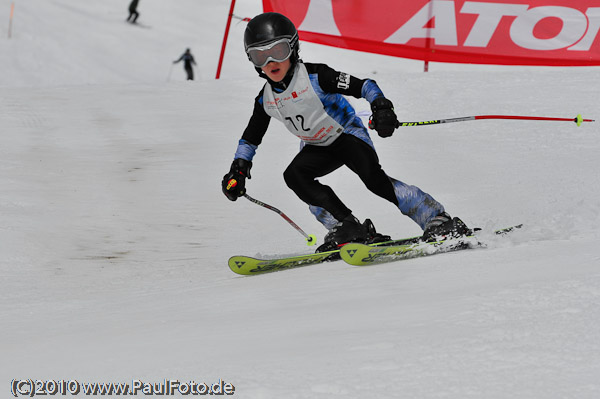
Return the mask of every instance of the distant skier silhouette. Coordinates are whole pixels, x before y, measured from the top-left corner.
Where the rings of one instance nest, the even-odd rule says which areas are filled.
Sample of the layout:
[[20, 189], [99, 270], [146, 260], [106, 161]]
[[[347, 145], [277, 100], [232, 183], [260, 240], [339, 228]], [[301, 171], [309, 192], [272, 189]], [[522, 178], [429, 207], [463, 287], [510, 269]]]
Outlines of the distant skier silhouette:
[[174, 61], [173, 64], [175, 64], [183, 60], [184, 62], [184, 68], [187, 75], [187, 80], [194, 80], [193, 64], [194, 65], [196, 65], [193, 55], [191, 53], [189, 47], [181, 56], [178, 60]]
[[137, 5], [138, 7], [139, 0], [132, 0], [129, 6], [129, 15], [127, 19], [127, 22], [136, 23], [138, 18], [140, 14], [137, 10]]

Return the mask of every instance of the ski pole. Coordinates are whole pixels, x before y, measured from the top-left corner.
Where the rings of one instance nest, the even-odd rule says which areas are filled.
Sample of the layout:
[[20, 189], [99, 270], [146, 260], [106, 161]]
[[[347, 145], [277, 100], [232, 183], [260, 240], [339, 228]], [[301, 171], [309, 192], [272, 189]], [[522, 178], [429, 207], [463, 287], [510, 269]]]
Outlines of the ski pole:
[[173, 68], [174, 64], [171, 64], [168, 74], [167, 78], [167, 82], [169, 82], [170, 81]]
[[306, 238], [307, 245], [311, 246], [316, 244], [317, 240], [315, 235], [311, 234], [309, 235], [306, 233], [295, 223], [286, 215], [278, 209], [272, 206], [261, 201], [257, 200], [245, 193], [244, 192], [243, 196], [250, 201], [258, 205], [273, 211], [279, 214], [283, 218], [300, 233]]
[[420, 126], [438, 124], [467, 121], [489, 119], [502, 119], [525, 120], [561, 121], [566, 121], [575, 122], [579, 126], [584, 122], [596, 122], [592, 119], [583, 119], [580, 114], [573, 118], [542, 117], [530, 116], [500, 115], [483, 115], [463, 117], [432, 120], [428, 121], [410, 122], [398, 122], [398, 127], [405, 126]]

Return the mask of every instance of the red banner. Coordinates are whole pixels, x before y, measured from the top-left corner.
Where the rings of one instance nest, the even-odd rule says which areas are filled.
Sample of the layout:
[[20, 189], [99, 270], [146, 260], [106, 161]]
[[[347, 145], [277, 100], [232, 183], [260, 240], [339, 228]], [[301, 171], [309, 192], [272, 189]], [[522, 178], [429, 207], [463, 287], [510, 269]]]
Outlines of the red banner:
[[453, 0], [263, 0], [264, 10], [282, 13], [292, 20], [298, 28], [301, 40], [343, 48], [427, 61], [487, 64], [567, 66], [585, 66], [600, 65], [600, 0], [481, 0], [475, 1]]

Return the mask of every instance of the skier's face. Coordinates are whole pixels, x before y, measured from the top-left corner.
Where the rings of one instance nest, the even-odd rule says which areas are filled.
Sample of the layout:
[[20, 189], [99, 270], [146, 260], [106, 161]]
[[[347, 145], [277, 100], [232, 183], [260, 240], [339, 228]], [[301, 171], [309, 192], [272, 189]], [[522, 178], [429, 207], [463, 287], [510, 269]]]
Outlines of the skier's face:
[[291, 66], [291, 62], [289, 58], [282, 62], [278, 62], [272, 61], [268, 63], [268, 64], [261, 68], [264, 73], [274, 82], [280, 82], [285, 77]]

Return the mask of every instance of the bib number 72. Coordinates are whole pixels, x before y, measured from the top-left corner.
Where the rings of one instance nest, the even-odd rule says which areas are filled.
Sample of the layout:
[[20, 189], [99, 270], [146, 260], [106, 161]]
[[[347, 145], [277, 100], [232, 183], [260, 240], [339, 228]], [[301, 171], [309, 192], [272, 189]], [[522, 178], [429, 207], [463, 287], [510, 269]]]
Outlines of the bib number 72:
[[298, 123], [299, 123], [300, 129], [298, 128], [291, 117], [285, 117], [285, 119], [289, 121], [292, 125], [296, 131], [297, 131], [301, 130], [306, 132], [311, 130], [307, 128], [304, 125], [304, 117], [301, 115], [296, 115], [295, 118]]

